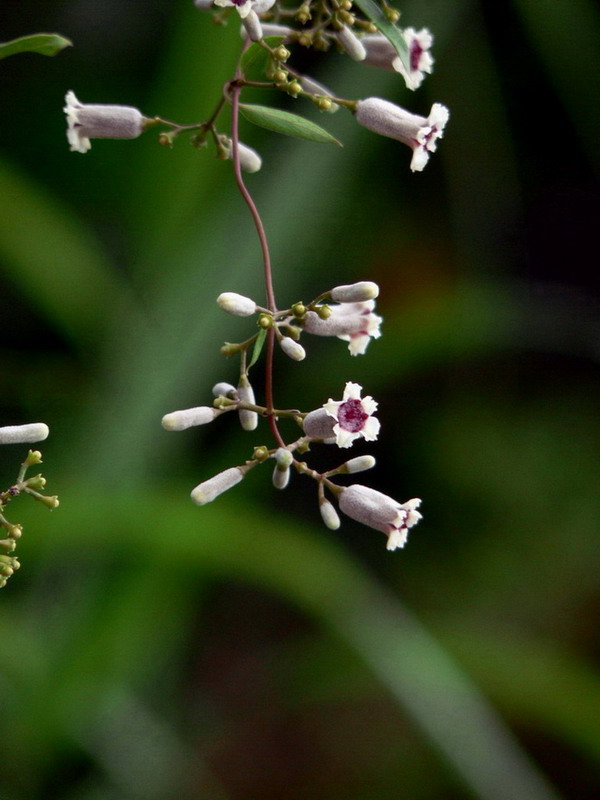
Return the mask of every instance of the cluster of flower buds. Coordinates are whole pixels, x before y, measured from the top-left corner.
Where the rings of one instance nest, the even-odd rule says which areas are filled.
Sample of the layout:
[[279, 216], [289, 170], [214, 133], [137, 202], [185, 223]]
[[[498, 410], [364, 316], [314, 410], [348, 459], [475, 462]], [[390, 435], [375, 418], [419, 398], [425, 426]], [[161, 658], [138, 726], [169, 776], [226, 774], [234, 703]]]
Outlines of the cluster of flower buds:
[[[17, 477], [14, 483], [5, 490], [0, 492], [0, 529], [4, 529], [5, 533], [0, 540], [0, 588], [4, 587], [8, 579], [20, 566], [18, 559], [12, 555], [23, 532], [22, 524], [13, 524], [5, 517], [4, 512], [9, 502], [21, 494], [27, 494], [45, 505], [50, 509], [56, 508], [59, 504], [58, 496], [45, 495], [42, 491], [46, 485], [46, 480], [41, 473], [27, 479], [26, 474], [29, 468], [42, 463], [42, 457], [40, 452], [30, 450], [26, 458], [22, 463]], [[46, 439], [49, 433], [48, 427], [43, 423], [33, 423], [24, 425], [0, 427], [0, 444], [17, 444], [37, 442]]]
[[[179, 410], [166, 414], [161, 421], [164, 429], [179, 431], [211, 422], [228, 411], [236, 411], [244, 431], [256, 431], [260, 417], [277, 422], [288, 418], [300, 428], [300, 436], [289, 443], [284, 442], [277, 427], [278, 446], [271, 448], [263, 445], [255, 446], [251, 457], [243, 464], [225, 470], [199, 484], [191, 492], [192, 501], [203, 506], [239, 483], [253, 467], [272, 459], [274, 463], [272, 482], [277, 489], [285, 489], [289, 484], [292, 470], [314, 479], [318, 486], [318, 502], [324, 523], [331, 529], [338, 529], [340, 522], [334, 502], [345, 515], [387, 534], [389, 550], [404, 546], [408, 530], [420, 519], [418, 498], [401, 504], [377, 491], [358, 484], [343, 487], [331, 480], [336, 476], [366, 471], [375, 465], [375, 459], [369, 455], [352, 458], [334, 469], [321, 473], [310, 467], [300, 458], [314, 443], [334, 445], [341, 449], [349, 449], [356, 440], [376, 441], [381, 425], [375, 414], [378, 405], [371, 396], [362, 397], [362, 386], [347, 381], [341, 400], [330, 399], [319, 408], [306, 412], [295, 409], [277, 409], [257, 404], [249, 379], [248, 352], [252, 349], [254, 362], [267, 330], [272, 330], [284, 353], [296, 360], [302, 360], [306, 353], [297, 340], [303, 331], [323, 336], [334, 336], [348, 340], [352, 355], [364, 353], [369, 339], [378, 336], [381, 319], [372, 312], [380, 288], [373, 282], [363, 281], [354, 284], [339, 286], [321, 294], [310, 303], [298, 303], [283, 311], [273, 312], [259, 306], [254, 300], [233, 292], [222, 293], [217, 299], [218, 306], [226, 312], [243, 317], [257, 316], [258, 333], [241, 343], [227, 343], [221, 350], [228, 356], [240, 354], [240, 376], [237, 387], [221, 381], [213, 387], [214, 405]], [[328, 491], [333, 499], [325, 497]]]
[[[355, 61], [400, 74], [409, 89], [416, 90], [433, 68], [434, 60], [430, 52], [434, 38], [428, 29], [400, 28], [396, 26], [400, 14], [385, 3], [382, 8], [386, 21], [388, 36], [379, 30], [376, 18], [369, 19], [350, 0], [303, 0], [300, 6], [291, 8], [280, 0], [194, 0], [200, 10], [212, 10], [217, 21], [224, 22], [232, 12], [242, 21], [241, 33], [253, 47], [264, 48], [268, 55], [264, 72], [266, 82], [245, 84], [246, 76], [240, 70], [234, 82], [240, 86], [251, 85], [278, 89], [295, 98], [304, 96], [322, 111], [337, 111], [342, 105], [353, 113], [358, 123], [372, 131], [406, 144], [413, 152], [410, 167], [413, 172], [423, 170], [443, 133], [449, 117], [449, 110], [441, 103], [434, 103], [428, 116], [415, 114], [382, 98], [372, 97], [356, 100], [339, 98], [330, 89], [292, 68], [288, 62], [291, 54], [288, 47], [294, 44], [323, 51], [334, 45]], [[234, 148], [228, 135], [217, 132], [216, 123], [225, 101], [220, 102], [210, 120], [184, 126], [158, 117], [146, 117], [136, 107], [115, 105], [82, 104], [70, 90], [66, 96], [67, 135], [71, 150], [84, 153], [90, 149], [92, 138], [136, 138], [149, 127], [160, 124], [170, 129], [159, 134], [159, 142], [171, 146], [178, 134], [193, 131], [192, 142], [197, 148], [203, 146], [210, 134], [213, 138], [218, 159], [233, 158]], [[257, 172], [263, 161], [257, 151], [238, 142], [237, 151], [241, 168], [249, 172]], [[292, 24], [279, 24], [281, 19], [292, 20]], [[225, 100], [231, 100], [226, 85]], [[253, 118], [256, 124], [270, 125]]]

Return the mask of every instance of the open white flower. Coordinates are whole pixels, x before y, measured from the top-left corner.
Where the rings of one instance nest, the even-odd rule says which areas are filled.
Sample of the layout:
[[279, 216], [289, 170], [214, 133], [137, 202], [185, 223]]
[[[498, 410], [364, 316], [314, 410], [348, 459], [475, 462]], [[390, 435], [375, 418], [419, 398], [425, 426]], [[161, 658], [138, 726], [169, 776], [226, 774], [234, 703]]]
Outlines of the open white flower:
[[364, 354], [371, 338], [379, 338], [381, 335], [380, 328], [383, 318], [372, 312], [375, 306], [374, 299], [360, 302], [344, 303], [330, 306], [331, 315], [325, 320], [321, 319], [313, 310], [308, 312], [304, 321], [304, 330], [314, 335], [327, 336], [336, 336], [341, 339], [349, 342], [348, 349], [353, 356]]
[[322, 406], [328, 416], [335, 421], [332, 432], [336, 439], [336, 444], [341, 448], [349, 448], [355, 440], [361, 437], [368, 441], [376, 441], [380, 428], [380, 422], [373, 415], [377, 408], [377, 404], [370, 395], [361, 399], [362, 387], [357, 383], [347, 382], [345, 388], [342, 401], [335, 401], [331, 399]]
[[434, 103], [428, 118], [416, 115], [383, 99], [373, 97], [358, 101], [355, 115], [358, 123], [377, 133], [400, 141], [412, 148], [413, 154], [410, 167], [412, 171], [422, 171], [429, 159], [429, 154], [437, 149], [437, 140], [443, 136], [444, 128], [449, 118], [449, 109], [440, 103]]
[[383, 34], [370, 34], [363, 37], [361, 41], [366, 51], [365, 63], [379, 68], [399, 72], [403, 77], [407, 87], [412, 90], [418, 89], [427, 74], [432, 72], [434, 61], [429, 51], [433, 42], [433, 37], [427, 28], [418, 31], [410, 27], [401, 32], [408, 48], [410, 69], [408, 71], [393, 46]]
[[234, 6], [243, 20], [252, 11], [258, 15], [267, 12], [274, 4], [276, 0], [214, 0], [214, 5], [225, 8]]
[[79, 101], [73, 92], [68, 91], [65, 98], [66, 105], [63, 109], [66, 115], [68, 124], [67, 136], [71, 151], [86, 153], [91, 147], [90, 138], [129, 139], [136, 138], [143, 132], [145, 119], [139, 110], [129, 106], [94, 104], [84, 104]]
[[408, 532], [423, 516], [416, 510], [421, 504], [421, 499], [415, 498], [401, 504], [385, 494], [366, 486], [355, 484], [344, 489], [339, 498], [339, 505], [342, 512], [356, 521], [383, 532], [388, 536], [387, 549], [392, 550], [403, 547], [406, 543]]

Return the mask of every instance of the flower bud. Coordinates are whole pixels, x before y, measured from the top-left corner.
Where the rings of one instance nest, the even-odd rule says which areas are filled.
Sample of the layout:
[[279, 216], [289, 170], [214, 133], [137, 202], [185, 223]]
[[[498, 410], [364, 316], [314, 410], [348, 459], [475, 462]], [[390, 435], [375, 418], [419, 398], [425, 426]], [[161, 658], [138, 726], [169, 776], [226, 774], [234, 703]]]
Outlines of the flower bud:
[[237, 293], [231, 292], [226, 292], [219, 295], [217, 299], [217, 303], [222, 310], [235, 315], [243, 317], [253, 315], [256, 311], [256, 303], [251, 299]]
[[332, 299], [337, 302], [360, 302], [374, 299], [378, 297], [379, 293], [379, 288], [376, 283], [369, 281], [363, 281], [352, 284], [337, 286], [331, 292]]
[[225, 382], [219, 382], [213, 386], [212, 391], [213, 396], [216, 397], [223, 396], [232, 399], [235, 397], [236, 392], [236, 388], [232, 384]]
[[33, 465], [37, 465], [42, 463], [42, 455], [40, 451], [36, 450], [34, 451], [30, 450], [23, 464], [28, 467]]
[[249, 173], [254, 173], [260, 170], [262, 165], [262, 161], [261, 157], [256, 150], [240, 142], [238, 144], [238, 151], [240, 166], [243, 170]]
[[374, 467], [376, 462], [375, 458], [369, 455], [361, 456], [351, 459], [345, 463], [340, 471], [344, 473], [355, 473], [368, 470]]
[[71, 151], [84, 153], [91, 148], [90, 138], [126, 139], [137, 138], [144, 130], [144, 117], [138, 109], [129, 106], [93, 104], [83, 104], [79, 102], [73, 92], [69, 91], [65, 97], [66, 105], [63, 109], [66, 115], [68, 124], [67, 136]]
[[43, 423], [31, 423], [17, 426], [6, 426], [0, 428], [0, 444], [14, 444], [38, 442], [46, 439], [49, 434], [49, 429], [47, 425]]
[[290, 466], [293, 461], [293, 456], [291, 452], [285, 448], [279, 448], [276, 452], [274, 456], [277, 463], [272, 476], [274, 488], [283, 489], [288, 485], [290, 476]]
[[213, 407], [203, 406], [191, 408], [172, 412], [163, 416], [161, 423], [163, 428], [170, 431], [182, 431], [194, 426], [204, 425], [213, 421], [221, 412]]
[[320, 511], [324, 524], [331, 530], [335, 530], [339, 529], [341, 522], [336, 510], [332, 503], [324, 499], [320, 501]]
[[367, 54], [363, 45], [350, 28], [344, 25], [340, 31], [336, 35], [338, 42], [344, 51], [355, 61], [361, 61], [365, 60]]
[[[245, 403], [255, 405], [255, 397], [254, 392], [246, 376], [242, 374], [237, 389], [238, 397], [241, 403]], [[258, 415], [256, 411], [240, 408], [238, 413], [241, 426], [245, 431], [252, 431], [256, 429], [258, 425]]]
[[[273, 23], [261, 23], [264, 37], [273, 36], [282, 36], [287, 39], [292, 32], [292, 29], [287, 26]], [[243, 40], [247, 37], [247, 32], [243, 24], [240, 28], [240, 35]]]
[[339, 110], [340, 106], [330, 99], [334, 94], [330, 89], [311, 78], [307, 76], [303, 76], [299, 79], [303, 89], [310, 94], [318, 95], [322, 95], [324, 100], [329, 100], [329, 104], [325, 104], [324, 106], [319, 105], [319, 109], [333, 113]]
[[241, 20], [248, 37], [253, 41], [259, 41], [263, 36], [263, 32], [260, 20], [259, 20], [258, 16], [254, 10], [250, 10], [248, 14]]
[[201, 483], [192, 490], [191, 495], [191, 499], [198, 505], [203, 505], [212, 501], [221, 494], [234, 486], [242, 480], [245, 475], [245, 470], [239, 467], [234, 467], [226, 470]]
[[61, 504], [57, 495], [51, 496], [41, 495], [36, 493], [32, 493], [35, 499], [47, 506], [51, 510], [56, 508]]
[[280, 344], [284, 352], [293, 360], [300, 361], [304, 360], [306, 353], [302, 346], [291, 338], [286, 336], [280, 340]]

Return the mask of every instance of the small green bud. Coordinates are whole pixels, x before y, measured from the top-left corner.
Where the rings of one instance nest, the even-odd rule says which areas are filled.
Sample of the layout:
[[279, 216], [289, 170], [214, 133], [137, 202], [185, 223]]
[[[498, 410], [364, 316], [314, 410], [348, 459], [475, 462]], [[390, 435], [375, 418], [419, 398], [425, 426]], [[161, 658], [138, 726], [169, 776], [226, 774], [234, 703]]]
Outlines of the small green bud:
[[296, 19], [302, 24], [306, 24], [311, 18], [311, 17], [310, 13], [305, 13], [301, 8], [300, 10], [296, 15]]
[[307, 32], [300, 34], [297, 40], [300, 45], [304, 47], [310, 47], [312, 43], [312, 36]]
[[373, 23], [369, 21], [369, 22], [365, 23], [364, 25], [364, 29], [369, 33], [374, 34], [378, 32], [378, 30], [377, 26]]
[[319, 51], [324, 52], [328, 51], [330, 47], [329, 41], [323, 37], [316, 34], [313, 40], [313, 48]]
[[253, 459], [258, 460], [256, 461], [263, 462], [269, 458], [269, 449], [265, 446], [258, 446], [254, 448], [253, 455]]
[[326, 97], [319, 97], [316, 101], [317, 107], [322, 111], [327, 111], [331, 110], [333, 104], [330, 98]]
[[220, 349], [221, 354], [225, 355], [226, 357], [230, 357], [234, 355], [239, 352], [239, 345], [234, 343], [230, 343], [226, 342]]
[[288, 73], [284, 70], [280, 69], [276, 70], [273, 76], [273, 79], [276, 84], [285, 84], [287, 81]]
[[351, 10], [353, 5], [352, 0], [343, 0], [340, 4], [342, 8], [348, 11]]
[[55, 494], [54, 496], [38, 495], [37, 493], [33, 495], [37, 500], [45, 505], [52, 510], [59, 506], [59, 499]]
[[296, 302], [298, 303], [293, 304], [291, 308], [292, 312], [296, 317], [301, 318], [306, 314], [307, 310], [305, 305], [301, 302]]
[[21, 524], [17, 524], [13, 525], [9, 524], [5, 526], [8, 532], [10, 538], [15, 540], [19, 539], [22, 535], [23, 529]]
[[41, 452], [37, 450], [33, 451], [30, 450], [23, 464], [28, 467], [42, 463], [42, 456]]
[[159, 135], [158, 140], [159, 145], [164, 146], [173, 147], [173, 139], [172, 135], [166, 132], [164, 132]]
[[280, 62], [285, 62], [289, 58], [290, 52], [287, 48], [281, 45], [273, 51], [273, 55], [276, 60]]
[[314, 308], [315, 311], [322, 320], [327, 320], [331, 315], [331, 308], [327, 305], [321, 305]]
[[259, 328], [266, 330], [273, 326], [273, 319], [272, 315], [265, 313], [261, 313], [258, 318], [257, 323]]
[[286, 89], [287, 93], [293, 97], [297, 97], [302, 91], [302, 87], [299, 82], [295, 80], [288, 84]]
[[286, 326], [285, 330], [288, 337], [296, 341], [300, 341], [301, 332], [299, 328], [295, 326], [291, 325], [290, 326]]
[[301, 454], [305, 453], [310, 450], [310, 446], [309, 442], [303, 442], [297, 446], [297, 451], [300, 455]]
[[345, 22], [348, 26], [353, 26], [356, 20], [355, 16], [346, 10], [342, 9], [338, 13], [339, 18]]
[[31, 488], [38, 489], [44, 489], [46, 485], [46, 479], [40, 474], [30, 478], [25, 481], [26, 485]]
[[15, 550], [16, 546], [16, 542], [12, 539], [0, 539], [0, 547], [7, 551], [7, 552], [11, 552]]
[[400, 19], [400, 12], [397, 10], [387, 6], [384, 10], [385, 15], [390, 22], [395, 23]]

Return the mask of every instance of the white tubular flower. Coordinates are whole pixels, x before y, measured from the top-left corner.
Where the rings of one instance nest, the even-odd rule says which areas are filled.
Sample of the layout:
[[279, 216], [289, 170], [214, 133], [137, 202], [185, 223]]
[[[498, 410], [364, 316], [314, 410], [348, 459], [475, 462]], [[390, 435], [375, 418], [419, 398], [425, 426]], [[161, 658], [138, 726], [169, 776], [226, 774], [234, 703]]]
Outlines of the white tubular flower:
[[242, 21], [243, 25], [248, 37], [253, 41], [259, 41], [263, 36], [263, 30], [258, 16], [255, 11], [251, 9]]
[[424, 79], [426, 73], [431, 73], [433, 68], [434, 60], [429, 52], [434, 39], [428, 29], [417, 31], [413, 28], [408, 28], [401, 32], [408, 46], [410, 69], [407, 71], [393, 46], [386, 37], [380, 34], [369, 35], [362, 37], [361, 41], [366, 51], [365, 63], [383, 69], [400, 73], [404, 78], [407, 88], [413, 90], [418, 89]]
[[331, 292], [331, 296], [334, 301], [347, 303], [367, 301], [377, 298], [379, 293], [379, 288], [376, 283], [369, 281], [363, 281], [348, 285], [343, 285], [335, 287]]
[[326, 442], [335, 442], [336, 438], [334, 431], [335, 420], [326, 412], [324, 408], [320, 408], [308, 413], [304, 418], [302, 424], [303, 430], [306, 435], [314, 439], [324, 440]]
[[232, 292], [226, 292], [220, 294], [217, 299], [217, 303], [221, 309], [231, 314], [243, 317], [253, 315], [256, 311], [256, 303], [251, 299], [239, 294]]
[[381, 337], [380, 326], [382, 321], [381, 317], [372, 312], [375, 305], [373, 300], [356, 303], [342, 303], [336, 306], [330, 306], [331, 313], [327, 320], [323, 320], [313, 311], [308, 312], [303, 323], [304, 330], [314, 335], [327, 336], [336, 336], [341, 339], [350, 342], [348, 348], [352, 356], [365, 354], [370, 338], [377, 338]]
[[[272, 23], [261, 23], [264, 37], [271, 36], [281, 36], [285, 37], [285, 41], [289, 41], [288, 37], [292, 34], [292, 29], [283, 25]], [[248, 35], [246, 29], [243, 24], [240, 28], [240, 38], [245, 39]]]
[[269, 10], [274, 4], [276, 0], [214, 0], [214, 5], [225, 8], [230, 7], [235, 7], [238, 13], [242, 19], [245, 19], [249, 14], [252, 11], [259, 15]]
[[362, 437], [367, 441], [376, 441], [380, 428], [380, 422], [373, 415], [377, 408], [377, 404], [370, 395], [361, 399], [362, 387], [355, 383], [347, 382], [344, 390], [343, 399], [339, 401], [330, 400], [322, 407], [335, 422], [333, 429], [333, 434], [336, 438], [336, 444], [341, 448], [349, 448], [355, 440]]
[[191, 495], [191, 499], [198, 505], [203, 505], [212, 501], [218, 496], [240, 482], [245, 477], [245, 470], [239, 467], [234, 467], [226, 470], [201, 483], [192, 490]]
[[339, 505], [342, 512], [356, 521], [383, 532], [388, 536], [387, 549], [392, 550], [403, 547], [407, 539], [408, 530], [416, 524], [423, 516], [416, 510], [420, 505], [421, 499], [415, 498], [401, 504], [384, 494], [368, 487], [356, 484], [342, 490], [339, 500]]
[[272, 478], [275, 488], [282, 489], [286, 488], [289, 482], [290, 476], [290, 466], [293, 461], [293, 456], [291, 452], [285, 448], [279, 448], [276, 452], [274, 456], [276, 463]]
[[375, 458], [369, 455], [361, 456], [349, 460], [343, 465], [345, 473], [356, 473], [368, 470], [374, 467], [376, 462]]
[[226, 382], [219, 382], [213, 386], [212, 391], [213, 396], [216, 397], [223, 396], [232, 399], [236, 396], [236, 389], [233, 385]]
[[67, 136], [71, 151], [86, 153], [91, 147], [90, 138], [129, 139], [136, 138], [143, 132], [144, 118], [139, 110], [130, 106], [90, 104], [83, 104], [79, 102], [73, 92], [68, 91], [65, 98], [66, 105], [63, 109], [66, 115], [68, 124]]
[[433, 68], [434, 60], [429, 51], [433, 43], [433, 36], [426, 27], [417, 32], [414, 28], [410, 27], [402, 31], [409, 51], [409, 59], [410, 69], [408, 73], [399, 57], [393, 64], [394, 69], [403, 75], [407, 88], [413, 90], [418, 89], [427, 74], [431, 74]]
[[161, 423], [163, 428], [170, 431], [180, 431], [185, 430], [191, 427], [202, 425], [212, 422], [221, 412], [214, 408], [206, 406], [201, 406], [172, 412], [163, 416]]
[[324, 524], [331, 530], [337, 530], [341, 524], [339, 516], [331, 502], [324, 499], [320, 503], [320, 511]]
[[280, 343], [282, 349], [291, 359], [298, 361], [303, 361], [307, 353], [300, 344], [290, 337], [284, 337], [281, 338]]
[[[307, 76], [301, 76], [299, 79], [300, 84], [305, 91], [314, 94], [321, 95], [325, 97], [331, 98], [335, 95], [330, 89], [312, 78]], [[334, 113], [340, 109], [340, 106], [332, 101], [331, 106], [328, 110], [328, 113]]]
[[0, 444], [17, 444], [38, 442], [46, 439], [49, 434], [49, 429], [47, 425], [43, 423], [32, 423], [21, 425], [0, 427]]
[[[237, 389], [237, 394], [241, 403], [245, 403], [255, 405], [255, 397], [253, 389], [246, 376], [242, 374]], [[258, 415], [256, 411], [241, 408], [238, 413], [241, 426], [244, 431], [252, 431], [256, 429], [258, 425]]]
[[429, 158], [429, 154], [437, 149], [436, 141], [443, 136], [444, 128], [449, 118], [449, 110], [442, 104], [434, 103], [428, 118], [415, 115], [400, 107], [380, 98], [369, 98], [358, 101], [355, 117], [360, 124], [377, 133], [400, 141], [412, 148], [413, 154], [410, 167], [413, 172], [423, 170]]
[[344, 26], [336, 35], [337, 40], [343, 50], [355, 61], [364, 61], [366, 57], [366, 51], [360, 40], [348, 26]]

